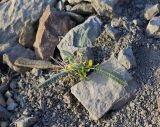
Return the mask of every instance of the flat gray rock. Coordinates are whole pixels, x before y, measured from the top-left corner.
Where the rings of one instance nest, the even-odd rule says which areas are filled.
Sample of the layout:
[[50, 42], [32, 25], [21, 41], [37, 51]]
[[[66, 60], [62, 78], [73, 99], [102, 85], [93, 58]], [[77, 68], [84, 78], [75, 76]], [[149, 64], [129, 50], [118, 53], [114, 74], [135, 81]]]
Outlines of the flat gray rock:
[[[99, 18], [95, 16], [92, 16], [90, 17], [83, 23], [71, 29], [64, 37], [58, 45], [58, 50], [59, 48], [60, 52], [63, 59], [64, 57], [62, 53], [63, 50], [67, 51], [73, 54], [74, 53], [81, 48], [91, 47], [94, 46], [94, 43], [96, 39], [100, 34], [102, 29], [102, 22]], [[82, 43], [81, 38], [87, 29], [89, 30], [84, 43]]]
[[118, 62], [127, 69], [131, 69], [132, 67], [136, 67], [136, 59], [134, 55], [131, 47], [128, 47], [123, 49], [119, 52], [118, 57]]
[[110, 69], [116, 72], [122, 76], [122, 78], [128, 82], [128, 85], [124, 86], [120, 84], [114, 80], [103, 75], [104, 74], [100, 74], [97, 72], [93, 72], [87, 79], [80, 82], [71, 88], [71, 90], [72, 94], [76, 97], [89, 112], [90, 116], [93, 120], [97, 120], [103, 116], [106, 112], [112, 109], [115, 110], [121, 108], [130, 98], [131, 100], [132, 95], [134, 95], [138, 87], [136, 82], [134, 82], [132, 77], [126, 70], [126, 69], [119, 64], [116, 58], [112, 57], [107, 61], [105, 62], [100, 66], [103, 68]]

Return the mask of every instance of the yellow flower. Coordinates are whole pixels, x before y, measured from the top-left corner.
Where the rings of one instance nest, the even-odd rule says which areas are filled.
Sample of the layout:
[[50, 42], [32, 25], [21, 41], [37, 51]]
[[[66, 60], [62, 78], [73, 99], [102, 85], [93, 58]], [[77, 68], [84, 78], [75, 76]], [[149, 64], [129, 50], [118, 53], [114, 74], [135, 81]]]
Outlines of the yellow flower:
[[73, 70], [73, 66], [70, 64], [68, 65], [67, 66], [67, 70]]
[[91, 67], [93, 66], [93, 61], [91, 60], [88, 61], [88, 66]]

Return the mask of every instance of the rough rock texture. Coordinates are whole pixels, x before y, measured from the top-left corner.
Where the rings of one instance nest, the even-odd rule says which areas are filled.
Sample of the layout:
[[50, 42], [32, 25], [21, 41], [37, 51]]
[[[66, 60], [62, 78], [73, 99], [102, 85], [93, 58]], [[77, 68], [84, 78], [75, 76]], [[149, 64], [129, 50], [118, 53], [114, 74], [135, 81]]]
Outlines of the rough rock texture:
[[120, 51], [118, 57], [118, 62], [127, 69], [131, 69], [131, 68], [136, 66], [136, 60], [131, 47], [127, 47], [129, 48], [126, 48]]
[[0, 54], [2, 54], [7, 51], [10, 50], [13, 45], [16, 45], [19, 34], [21, 30], [28, 21], [32, 23], [36, 22], [39, 18], [44, 10], [48, 4], [52, 4], [56, 1], [52, 0], [41, 0], [36, 1], [32, 0], [28, 1], [24, 0], [10, 0], [0, 3], [0, 42]]
[[123, 78], [125, 80], [128, 82], [128, 85], [124, 87], [124, 86], [113, 80], [101, 74], [94, 72], [89, 76], [87, 80], [84, 80], [72, 87], [71, 90], [72, 94], [76, 97], [89, 112], [91, 118], [95, 120], [97, 120], [101, 117], [108, 111], [111, 109], [117, 109], [124, 105], [131, 97], [136, 92], [137, 88], [137, 83], [133, 81], [133, 79], [131, 75], [126, 71], [124, 67], [122, 67], [114, 57], [111, 57], [110, 59], [102, 64], [101, 67], [105, 69], [106, 68], [115, 71], [120, 74]]
[[11, 114], [2, 106], [0, 104], [0, 119], [8, 119], [9, 118]]
[[91, 2], [91, 0], [66, 0], [71, 4], [75, 4], [86, 1], [89, 2]]
[[35, 117], [22, 117], [22, 118], [17, 121], [16, 121], [15, 125], [17, 126], [15, 127], [28, 127], [33, 126], [33, 125], [37, 120], [37, 118]]
[[158, 4], [154, 4], [156, 5], [147, 5], [144, 12], [144, 16], [146, 20], [150, 20], [151, 19], [155, 16], [160, 12], [160, 5]]
[[3, 62], [7, 64], [10, 68], [18, 72], [24, 72], [29, 69], [21, 67], [19, 67], [15, 66], [14, 63], [16, 60], [17, 59], [20, 57], [29, 58], [34, 58], [35, 56], [34, 52], [33, 51], [29, 49], [25, 49], [25, 48], [19, 45], [17, 45], [11, 48], [13, 49], [9, 52], [4, 54], [3, 57]]
[[120, 36], [121, 32], [116, 28], [113, 28], [113, 27], [109, 25], [105, 25], [105, 30], [108, 36], [112, 38], [114, 40], [118, 40]]
[[[66, 35], [61, 41], [58, 45], [58, 49], [59, 49], [62, 57], [63, 59], [63, 54], [61, 52], [63, 50], [65, 50], [73, 54], [74, 53], [80, 48], [87, 47], [91, 47], [93, 46], [96, 39], [99, 35], [101, 32], [102, 23], [100, 19], [99, 18], [95, 16], [92, 16], [90, 17], [83, 23], [75, 27], [69, 31]], [[82, 45], [81, 37], [82, 37], [84, 33], [87, 29], [89, 30], [88, 33], [87, 38], [86, 36], [85, 41]]]
[[59, 42], [59, 36], [64, 36], [75, 24], [69, 17], [60, 12], [52, 12], [52, 10], [50, 6], [47, 7], [47, 8], [40, 19], [40, 22], [38, 30], [36, 37], [36, 40], [34, 44], [36, 55], [38, 59], [41, 59], [46, 60], [50, 59], [50, 56], [53, 56], [54, 52], [54, 51], [56, 47]]
[[91, 2], [93, 6], [99, 15], [106, 15], [107, 12], [112, 12], [115, 5], [117, 4], [121, 4], [126, 1], [130, 1], [128, 0], [91, 0]]
[[147, 26], [146, 31], [148, 35], [153, 36], [156, 38], [160, 38], [160, 16], [156, 17], [155, 17], [151, 19]]
[[28, 22], [27, 21], [24, 27], [23, 27], [20, 33], [19, 38], [19, 43], [23, 46], [28, 48], [32, 48], [33, 46], [33, 45], [35, 38], [35, 33], [32, 25], [34, 25], [32, 23]]
[[95, 13], [95, 11], [91, 4], [89, 3], [78, 3], [80, 4], [76, 4], [71, 10], [73, 12], [80, 14], [91, 14]]

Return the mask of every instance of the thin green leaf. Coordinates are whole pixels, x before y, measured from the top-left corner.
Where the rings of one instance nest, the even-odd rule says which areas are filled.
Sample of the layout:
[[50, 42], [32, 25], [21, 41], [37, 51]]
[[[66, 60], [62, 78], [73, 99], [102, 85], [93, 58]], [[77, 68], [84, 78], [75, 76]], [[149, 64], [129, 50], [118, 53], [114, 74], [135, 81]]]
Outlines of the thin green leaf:
[[67, 51], [63, 50], [61, 52], [63, 55], [65, 60], [72, 61], [74, 60], [74, 55]]
[[60, 77], [63, 77], [67, 75], [68, 73], [68, 71], [63, 71], [59, 73], [54, 75], [47, 80], [45, 82], [38, 85], [38, 88], [47, 87], [52, 83], [56, 82]]
[[86, 47], [86, 44], [88, 40], [86, 39], [88, 39], [88, 35], [90, 28], [87, 28], [87, 30], [84, 30], [86, 31], [82, 34], [81, 39], [80, 47], [83, 48], [85, 45]]
[[103, 74], [108, 77], [114, 80], [120, 84], [123, 85], [127, 85], [127, 81], [123, 79], [121, 75], [114, 71], [108, 70], [109, 69], [105, 69], [98, 67], [97, 67], [93, 69], [102, 74]]

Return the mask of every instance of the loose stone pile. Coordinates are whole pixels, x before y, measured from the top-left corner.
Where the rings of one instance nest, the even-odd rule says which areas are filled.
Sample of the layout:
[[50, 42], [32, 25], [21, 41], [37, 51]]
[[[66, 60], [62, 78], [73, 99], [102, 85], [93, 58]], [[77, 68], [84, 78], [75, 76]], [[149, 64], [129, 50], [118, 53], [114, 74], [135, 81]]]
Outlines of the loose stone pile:
[[[140, 85], [135, 81], [134, 77], [133, 70], [137, 68], [137, 60], [135, 56], [134, 48], [131, 39], [135, 37], [125, 37], [125, 33], [132, 33], [136, 35], [135, 28], [137, 31], [141, 22], [137, 20], [133, 20], [132, 22], [127, 21], [118, 16], [116, 12], [117, 8], [121, 9], [131, 2], [130, 0], [54, 0], [36, 1], [14, 0], [10, 1], [6, 0], [1, 0], [0, 5], [0, 60], [10, 68], [16, 72], [23, 74], [32, 73], [36, 78], [39, 77], [39, 82], [44, 82], [46, 77], [43, 77], [43, 71], [37, 68], [43, 67], [41, 69], [53, 68], [50, 61], [52, 57], [60, 57], [64, 59], [62, 52], [64, 50], [74, 54], [81, 48], [85, 53], [88, 59], [92, 59], [99, 63], [102, 68], [117, 72], [127, 83], [126, 87], [109, 78], [96, 72], [92, 72], [87, 78], [76, 84], [73, 84], [69, 89], [69, 94], [73, 94], [78, 100], [88, 111], [91, 119], [98, 120], [109, 111], [114, 110], [118, 110], [131, 100], [133, 99]], [[11, 118], [13, 113], [11, 112], [18, 112], [18, 104], [15, 100], [21, 100], [20, 103], [21, 107], [24, 104], [19, 96], [14, 94], [17, 90], [17, 82], [9, 78], [5, 79], [1, 78], [0, 93], [0, 120], [7, 120]], [[160, 37], [160, 7], [159, 3], [154, 5], [146, 5], [146, 7], [143, 11], [143, 18], [148, 22], [149, 22], [146, 28], [146, 35], [159, 39]], [[13, 122], [16, 127], [26, 127], [34, 125], [37, 122], [38, 118], [27, 114]], [[88, 30], [84, 44], [81, 39], [86, 30]], [[39, 104], [42, 110], [45, 108], [40, 100]], [[97, 41], [98, 37], [105, 39], [102, 41]], [[70, 103], [70, 99], [66, 98], [63, 100]], [[18, 60], [19, 60], [22, 58], [19, 62], [25, 65], [19, 66]], [[4, 127], [6, 123], [0, 122]], [[31, 67], [36, 67], [31, 71], [30, 73]], [[61, 54], [58, 55], [58, 49]], [[101, 61], [98, 59], [105, 59]], [[105, 37], [103, 38], [103, 33]]]

